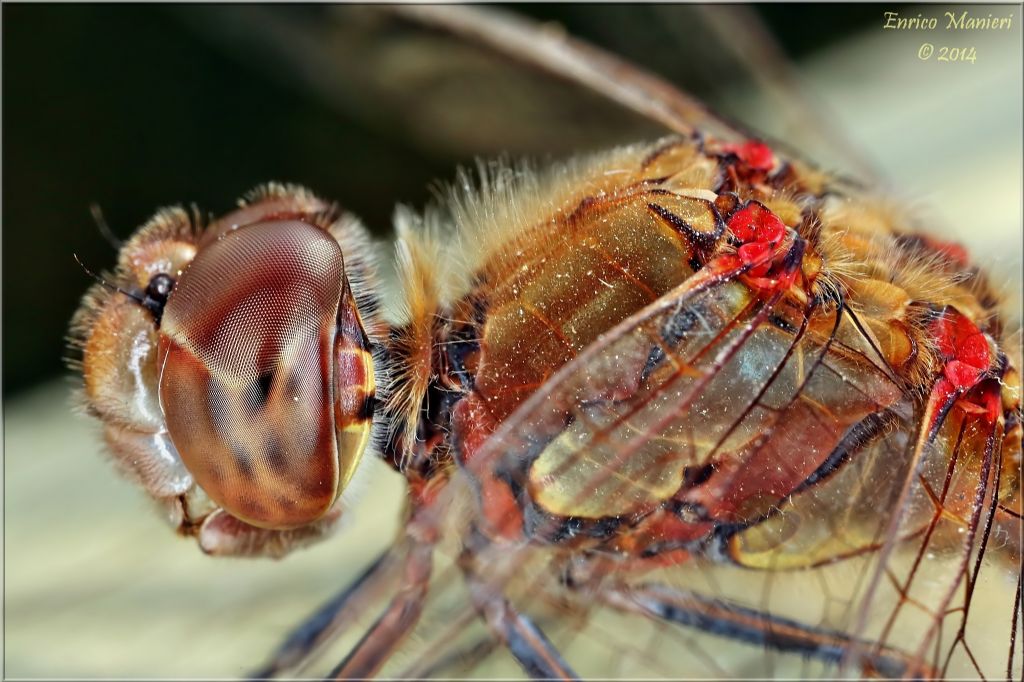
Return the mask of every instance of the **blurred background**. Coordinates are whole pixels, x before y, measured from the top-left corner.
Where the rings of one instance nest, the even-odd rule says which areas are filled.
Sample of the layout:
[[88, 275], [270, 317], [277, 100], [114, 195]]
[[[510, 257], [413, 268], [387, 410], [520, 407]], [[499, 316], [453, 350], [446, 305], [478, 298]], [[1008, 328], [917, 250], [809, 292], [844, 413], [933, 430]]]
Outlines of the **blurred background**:
[[[135, 489], [117, 479], [101, 455], [94, 427], [70, 413], [70, 387], [62, 362], [67, 321], [90, 282], [71, 254], [98, 272], [113, 265], [116, 251], [102, 236], [89, 210], [97, 204], [115, 235], [125, 238], [159, 206], [191, 202], [212, 213], [224, 212], [246, 191], [267, 179], [302, 183], [354, 211], [385, 244], [395, 203], [421, 207], [459, 165], [496, 153], [553, 158], [660, 135], [660, 129], [599, 99], [447, 36], [392, 20], [372, 7], [7, 5], [3, 6], [3, 389], [5, 420], [5, 671], [8, 676], [236, 676], [253, 666], [286, 626], [359, 567], [387, 538], [401, 495], [400, 481], [383, 471], [371, 488], [385, 511], [366, 515], [345, 537], [282, 563], [207, 561], [195, 548], [172, 537]], [[881, 192], [917, 206], [927, 229], [965, 242], [1005, 288], [1011, 315], [1019, 319], [1021, 275], [1021, 17], [1008, 32], [883, 32], [884, 10], [916, 16], [925, 6], [768, 5], [755, 7], [528, 5], [513, 10], [559, 26], [668, 78], [725, 114], [827, 166], [873, 181]], [[917, 59], [921, 43], [977, 48], [975, 63], [941, 63]], [[1019, 7], [971, 8], [979, 15], [1019, 13]], [[945, 7], [927, 6], [928, 14], [940, 17]]]
[[[4, 224], [4, 396], [9, 396], [41, 380], [60, 375], [65, 326], [89, 280], [71, 257], [75, 252], [94, 271], [111, 266], [115, 253], [96, 228], [89, 206], [98, 205], [115, 234], [125, 237], [162, 205], [194, 202], [205, 211], [224, 212], [240, 194], [269, 179], [301, 182], [346, 205], [386, 240], [395, 203], [424, 204], [433, 181], [451, 179], [455, 165], [496, 152], [559, 156], [658, 134], [659, 130], [597, 99], [542, 80], [508, 62], [442, 37], [383, 24], [371, 13], [324, 8], [187, 6], [17, 5], [4, 8], [3, 220]], [[791, 140], [822, 128], [880, 167], [878, 155], [889, 154], [934, 176], [977, 175], [958, 156], [964, 146], [976, 154], [1012, 151], [1014, 76], [1012, 53], [997, 52], [995, 42], [1013, 47], [1013, 34], [985, 33], [976, 64], [921, 63], [914, 54], [922, 36], [879, 30], [883, 6], [764, 5], [742, 15], [748, 26], [736, 26], [736, 12], [722, 18], [698, 8], [531, 5], [518, 8], [649, 67], [753, 128]], [[813, 63], [854, 35], [873, 42], [819, 93], [813, 82], [787, 91], [777, 84], [799, 65]], [[736, 98], [754, 88], [772, 91], [765, 107], [737, 107]], [[968, 100], [971, 126], [953, 130], [954, 104]], [[910, 195], [934, 184], [900, 176], [894, 186]], [[811, 148], [815, 160], [849, 169], [851, 160], [827, 158]], [[829, 99], [839, 89], [854, 93], [852, 101]], [[750, 46], [758, 37], [773, 41], [759, 51]], [[875, 150], [859, 139], [874, 135]], [[782, 115], [786, 125], [768, 131]]]

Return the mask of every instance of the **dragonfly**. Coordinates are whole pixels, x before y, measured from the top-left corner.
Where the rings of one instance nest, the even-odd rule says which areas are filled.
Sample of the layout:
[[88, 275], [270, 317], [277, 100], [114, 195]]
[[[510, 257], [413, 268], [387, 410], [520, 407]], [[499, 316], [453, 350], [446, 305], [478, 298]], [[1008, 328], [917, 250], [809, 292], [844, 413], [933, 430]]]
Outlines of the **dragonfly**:
[[[210, 554], [280, 556], [328, 535], [359, 506], [345, 495], [366, 457], [377, 455], [405, 477], [408, 491], [403, 527], [394, 543], [361, 576], [294, 629], [253, 675], [266, 678], [301, 671], [341, 641], [347, 645], [326, 673], [335, 678], [521, 673], [542, 679], [589, 676], [814, 676], [844, 673], [889, 677], [1020, 676], [1020, 378], [994, 291], [958, 246], [918, 231], [854, 182], [831, 175], [714, 114], [699, 101], [608, 53], [506, 15], [467, 9], [405, 8], [406, 15], [579, 83], [662, 127], [664, 136], [541, 170], [497, 162], [461, 176], [442, 204], [420, 215], [398, 212], [397, 266], [403, 290], [401, 320], [384, 320], [370, 242], [358, 220], [303, 187], [270, 184], [248, 195], [237, 210], [212, 220], [172, 208], [159, 213], [122, 247], [118, 269], [91, 288], [73, 325], [81, 352], [86, 408], [103, 422], [109, 450], [124, 470], [165, 507], [177, 529]], [[826, 594], [812, 605], [800, 595]]]

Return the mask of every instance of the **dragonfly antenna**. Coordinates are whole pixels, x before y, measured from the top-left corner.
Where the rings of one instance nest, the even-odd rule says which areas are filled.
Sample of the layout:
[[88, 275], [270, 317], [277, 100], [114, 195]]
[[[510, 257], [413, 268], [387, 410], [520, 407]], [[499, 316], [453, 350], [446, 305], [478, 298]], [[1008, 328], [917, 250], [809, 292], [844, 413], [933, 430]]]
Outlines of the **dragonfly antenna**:
[[120, 250], [123, 242], [111, 230], [103, 215], [102, 210], [97, 203], [90, 204], [90, 211], [94, 221], [100, 233], [109, 244], [116, 250]]
[[136, 301], [141, 305], [145, 305], [144, 299], [137, 294], [125, 290], [108, 282], [102, 277], [98, 275], [88, 268], [80, 259], [76, 253], [73, 254], [74, 259], [87, 275], [91, 277], [105, 287], [115, 292], [120, 293]]

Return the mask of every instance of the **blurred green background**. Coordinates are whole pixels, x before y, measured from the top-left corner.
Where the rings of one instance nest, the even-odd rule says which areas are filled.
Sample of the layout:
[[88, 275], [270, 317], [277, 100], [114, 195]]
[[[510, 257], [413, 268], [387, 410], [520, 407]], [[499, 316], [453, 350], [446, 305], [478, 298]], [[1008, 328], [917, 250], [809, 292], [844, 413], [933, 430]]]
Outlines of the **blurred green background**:
[[[293, 60], [280, 55], [320, 47], [313, 38], [267, 49], [261, 32], [289, 25], [322, 24], [330, 8], [144, 5], [3, 5], [3, 388], [5, 397], [62, 372], [63, 334], [78, 300], [90, 282], [71, 256], [76, 253], [94, 271], [112, 266], [115, 252], [99, 234], [89, 208], [97, 203], [116, 235], [126, 236], [159, 206], [193, 201], [206, 211], [223, 212], [241, 193], [270, 178], [303, 183], [340, 202], [364, 218], [379, 236], [388, 236], [392, 208], [398, 201], [420, 206], [429, 198], [431, 181], [451, 178], [455, 167], [482, 153], [534, 151], [540, 143], [557, 156], [572, 151], [574, 143], [600, 147], [608, 137], [631, 139], [621, 114], [587, 137], [550, 133], [555, 124], [527, 111], [537, 124], [549, 126], [545, 136], [525, 127], [516, 135], [466, 134], [465, 142], [422, 142], [402, 119], [416, 116], [408, 100], [377, 105], [365, 93], [375, 87], [353, 79], [314, 86]], [[692, 42], [681, 38], [694, 35], [692, 14], [656, 7], [530, 5], [518, 8], [541, 19], [561, 22], [572, 32], [640, 62], [712, 99], [717, 90], [750, 77], [720, 49], [718, 60], [695, 57], [709, 52], [705, 33]], [[876, 7], [764, 6], [758, 9], [791, 57], [798, 58], [879, 21]], [[415, 86], [443, 92], [451, 83], [420, 77]], [[363, 61], [334, 65], [344, 71], [372, 70]], [[473, 104], [458, 100], [447, 108], [467, 110]], [[490, 148], [480, 148], [479, 137], [490, 137]], [[411, 55], [409, 60], [429, 62], [430, 57]], [[419, 103], [433, 95], [415, 93]], [[526, 98], [511, 95], [512, 106]]]
[[[116, 253], [96, 228], [88, 207], [98, 203], [115, 234], [125, 238], [159, 206], [191, 202], [218, 214], [254, 185], [273, 179], [304, 183], [360, 215], [383, 243], [388, 241], [392, 208], [400, 201], [418, 208], [432, 196], [432, 182], [451, 179], [456, 165], [503, 152], [555, 157], [659, 135], [659, 129], [589, 95], [525, 73], [516, 64], [381, 18], [374, 9], [271, 6], [3, 5], [3, 374], [5, 434], [5, 673], [17, 677], [221, 677], [241, 675], [258, 663], [287, 627], [357, 572], [391, 536], [403, 492], [400, 477], [371, 461], [372, 479], [349, 528], [338, 538], [278, 562], [212, 561], [172, 534], [136, 488], [118, 478], [103, 457], [95, 424], [70, 416], [69, 381], [44, 381], [61, 375], [66, 323], [90, 281], [72, 259], [73, 252], [96, 271], [112, 266]], [[924, 35], [881, 31], [883, 6], [762, 5], [752, 10], [722, 6], [531, 5], [518, 8], [651, 68], [714, 104], [717, 108], [835, 168], [847, 168], [851, 156], [875, 171], [883, 195], [914, 205], [934, 233], [964, 240], [1018, 306], [1021, 286], [1021, 30], [959, 35], [977, 46], [977, 64], [940, 64], [915, 58]]]

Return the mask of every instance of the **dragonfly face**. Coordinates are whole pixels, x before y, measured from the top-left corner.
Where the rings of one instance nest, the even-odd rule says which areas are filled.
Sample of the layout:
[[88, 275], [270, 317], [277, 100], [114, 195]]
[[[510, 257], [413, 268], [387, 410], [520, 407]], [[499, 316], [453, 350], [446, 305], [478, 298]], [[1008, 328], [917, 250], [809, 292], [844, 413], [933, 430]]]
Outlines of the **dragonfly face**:
[[[364, 293], [361, 314], [348, 277], [363, 281], [359, 225], [301, 190], [271, 185], [252, 194], [246, 206], [201, 229], [183, 211], [163, 211], [124, 246], [116, 279], [95, 285], [74, 323], [83, 333], [85, 393], [89, 408], [104, 421], [108, 445], [117, 459], [169, 512], [180, 532], [196, 536], [205, 551], [215, 554], [279, 554], [329, 528], [340, 514], [340, 499], [369, 441], [375, 398], [374, 364], [362, 317], [375, 324], [372, 302]], [[351, 270], [346, 272], [344, 250], [349, 252]]]
[[[423, 220], [399, 214], [399, 265], [407, 315], [389, 326], [380, 321], [367, 241], [359, 225], [304, 190], [274, 186], [256, 192], [244, 207], [200, 230], [181, 213], [162, 212], [125, 247], [118, 273], [92, 290], [76, 323], [83, 346], [87, 402], [104, 423], [110, 448], [149, 493], [166, 504], [177, 527], [211, 553], [279, 555], [326, 534], [347, 509], [344, 490], [376, 427], [373, 448], [406, 477], [409, 491], [406, 526], [393, 547], [344, 595], [296, 631], [262, 673], [286, 671], [353, 622], [352, 612], [370, 596], [384, 601], [379, 616], [331, 674], [356, 678], [378, 673], [411, 638], [429, 601], [439, 590], [434, 557], [452, 543], [466, 612], [489, 630], [482, 647], [456, 648], [464, 619], [426, 633], [438, 644], [412, 664], [414, 673], [431, 673], [504, 647], [527, 674], [569, 678], [577, 665], [564, 646], [602, 611], [654, 622], [679, 652], [651, 668], [667, 674], [693, 674], [708, 643], [775, 652], [888, 677], [950, 674], [970, 667], [981, 648], [970, 607], [978, 580], [1018, 579], [1020, 494], [1019, 374], [1007, 355], [995, 295], [954, 248], [923, 236], [863, 193], [764, 143], [726, 130], [707, 131], [671, 113], [676, 135], [536, 172], [496, 165]], [[757, 576], [825, 575], [852, 564], [862, 575], [837, 595], [838, 613], [800, 619], [800, 605], [784, 605], [716, 580], [740, 567]], [[1019, 670], [1021, 655], [1009, 643], [998, 650]], [[670, 94], [662, 103], [677, 114], [689, 104]], [[1016, 630], [1020, 596], [1003, 611]], [[385, 402], [375, 410], [377, 377], [387, 387]]]

